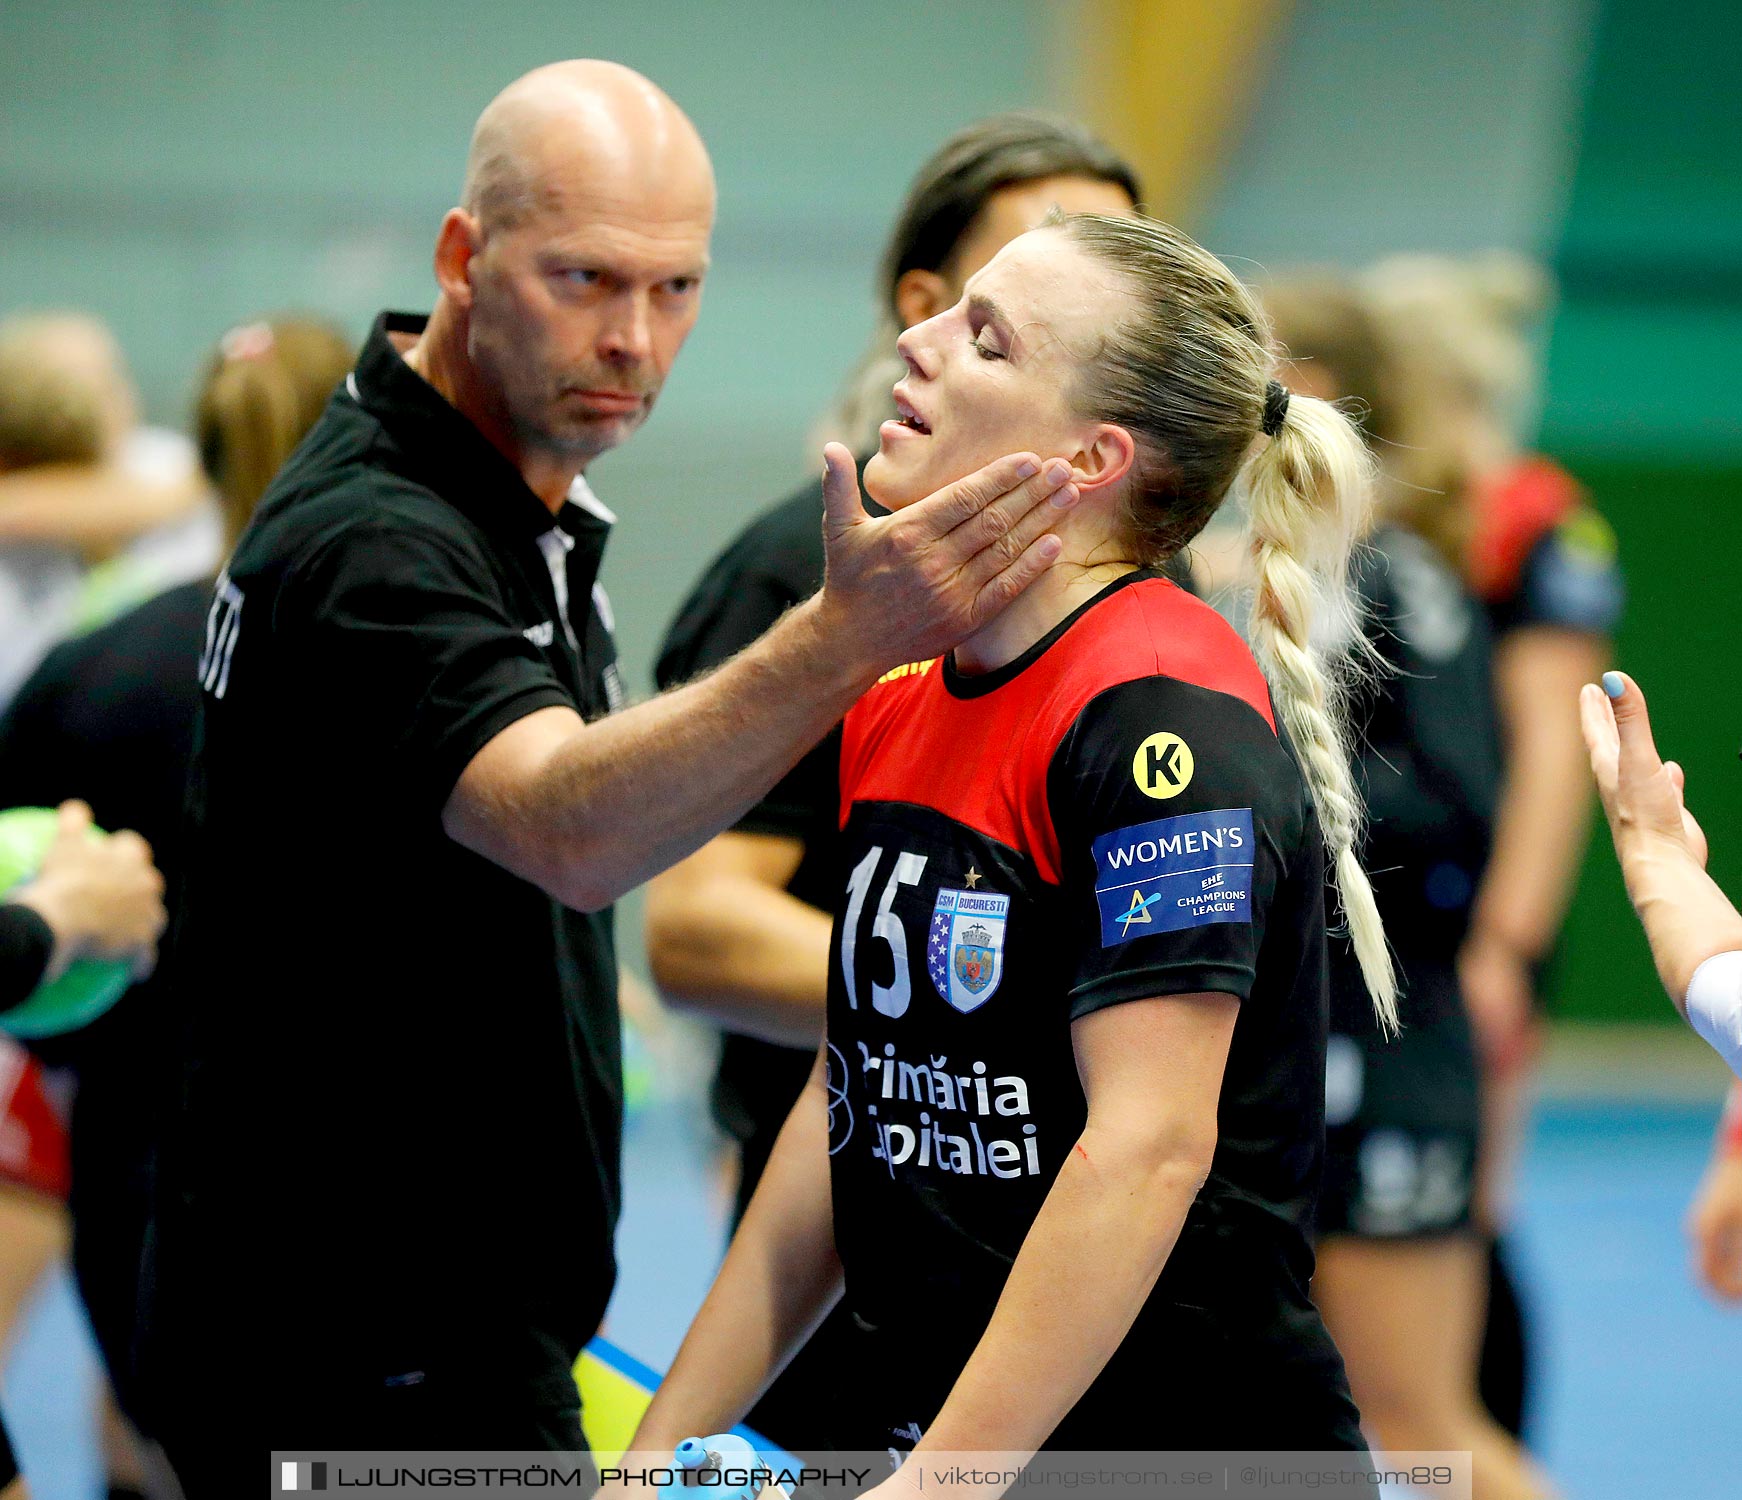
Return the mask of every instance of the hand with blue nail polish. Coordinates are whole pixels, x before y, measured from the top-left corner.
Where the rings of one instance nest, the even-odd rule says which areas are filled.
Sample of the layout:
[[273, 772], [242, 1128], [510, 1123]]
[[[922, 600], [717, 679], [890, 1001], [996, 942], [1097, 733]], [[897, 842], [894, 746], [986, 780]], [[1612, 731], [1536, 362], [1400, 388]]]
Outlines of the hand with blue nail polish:
[[1581, 723], [1597, 786], [1619, 850], [1623, 839], [1667, 846], [1693, 859], [1703, 870], [1707, 856], [1707, 841], [1699, 825], [1684, 805], [1685, 776], [1679, 764], [1662, 761], [1655, 746], [1644, 696], [1632, 680], [1616, 670], [1603, 673], [1601, 692], [1589, 685], [1580, 694]]
[[1715, 955], [1742, 948], [1742, 916], [1705, 872], [1707, 837], [1684, 803], [1685, 778], [1679, 765], [1661, 760], [1654, 742], [1644, 696], [1633, 679], [1620, 672], [1605, 672], [1601, 688], [1588, 684], [1580, 694], [1581, 725], [1630, 900], [1643, 924], [1660, 980], [1685, 1016], [1689, 982], [1702, 963]]

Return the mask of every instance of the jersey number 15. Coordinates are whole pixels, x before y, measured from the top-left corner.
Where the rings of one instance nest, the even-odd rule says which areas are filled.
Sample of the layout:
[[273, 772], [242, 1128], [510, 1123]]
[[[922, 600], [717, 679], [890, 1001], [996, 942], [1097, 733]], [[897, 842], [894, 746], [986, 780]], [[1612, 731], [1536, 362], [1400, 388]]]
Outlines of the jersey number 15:
[[[893, 984], [872, 983], [871, 1004], [878, 1013], [894, 1018], [902, 1016], [910, 1005], [911, 989], [907, 936], [900, 919], [891, 909], [900, 886], [918, 884], [927, 863], [927, 856], [904, 852], [899, 855], [880, 897], [870, 936], [888, 943], [893, 959]], [[847, 887], [850, 898], [842, 927], [841, 962], [849, 1008], [859, 1008], [855, 960], [864, 906], [885, 849], [874, 845], [851, 873]]]

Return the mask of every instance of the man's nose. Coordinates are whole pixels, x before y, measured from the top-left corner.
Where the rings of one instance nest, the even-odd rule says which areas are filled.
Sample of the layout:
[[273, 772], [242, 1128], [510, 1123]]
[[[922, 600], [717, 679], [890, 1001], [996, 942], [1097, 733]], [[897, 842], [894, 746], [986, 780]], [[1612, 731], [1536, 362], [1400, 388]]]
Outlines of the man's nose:
[[599, 350], [601, 357], [616, 363], [635, 364], [646, 362], [651, 356], [651, 343], [649, 299], [645, 293], [631, 292], [613, 300], [610, 313], [599, 338]]

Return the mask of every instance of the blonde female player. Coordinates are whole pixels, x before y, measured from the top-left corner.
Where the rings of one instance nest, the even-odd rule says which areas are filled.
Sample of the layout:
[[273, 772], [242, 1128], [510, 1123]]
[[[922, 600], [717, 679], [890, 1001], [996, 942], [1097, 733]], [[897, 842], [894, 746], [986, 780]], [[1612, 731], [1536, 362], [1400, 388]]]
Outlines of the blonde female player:
[[[961, 302], [901, 337], [906, 374], [865, 484], [893, 508], [1010, 447], [1067, 456], [1080, 503], [1058, 525], [1064, 553], [1032, 594], [947, 658], [892, 671], [848, 716], [840, 770], [844, 837], [825, 1044], [721, 1271], [635, 1441], [647, 1451], [732, 1424], [843, 1286], [858, 1338], [839, 1397], [835, 1446], [923, 1451], [1210, 1447], [1364, 1449], [1340, 1359], [1308, 1297], [1310, 1223], [1321, 1155], [1326, 1014], [1323, 886], [1327, 848], [1377, 1008], [1392, 1015], [1393, 979], [1370, 889], [1353, 852], [1359, 811], [1324, 669], [1309, 643], [1317, 582], [1338, 580], [1368, 511], [1364, 449], [1342, 414], [1278, 386], [1261, 311], [1221, 262], [1153, 220], [1079, 216], [1021, 235], [970, 281]], [[1249, 491], [1261, 593], [1255, 639], [1267, 673], [1221, 618], [1157, 573], [1238, 483]], [[848, 454], [829, 448], [829, 526], [859, 522]]]

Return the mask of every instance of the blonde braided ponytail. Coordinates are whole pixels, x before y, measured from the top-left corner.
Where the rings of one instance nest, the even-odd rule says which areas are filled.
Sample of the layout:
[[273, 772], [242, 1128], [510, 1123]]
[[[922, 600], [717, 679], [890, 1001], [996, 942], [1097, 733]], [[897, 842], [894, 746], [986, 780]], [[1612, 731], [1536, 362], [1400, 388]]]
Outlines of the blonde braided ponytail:
[[1351, 553], [1371, 522], [1371, 461], [1356, 427], [1335, 406], [1288, 393], [1268, 377], [1276, 356], [1257, 298], [1215, 257], [1178, 230], [1151, 219], [1078, 215], [1049, 222], [1125, 279], [1123, 317], [1104, 337], [1075, 396], [1084, 413], [1125, 426], [1139, 441], [1122, 517], [1134, 557], [1157, 566], [1195, 537], [1236, 485], [1245, 492], [1257, 589], [1249, 635], [1313, 798], [1358, 961], [1383, 1030], [1396, 1030], [1396, 980], [1371, 887], [1357, 857], [1363, 807], [1349, 767], [1344, 690], [1376, 656], [1362, 629], [1346, 580]]
[[[1250, 458], [1242, 474], [1256, 587], [1249, 636], [1306, 777], [1334, 869], [1341, 910], [1382, 1030], [1397, 1031], [1396, 977], [1372, 888], [1355, 852], [1362, 833], [1363, 807], [1350, 770], [1344, 704], [1351, 679], [1361, 677], [1365, 636], [1347, 618], [1355, 608], [1346, 580], [1350, 554], [1369, 524], [1372, 501], [1371, 459], [1350, 420], [1327, 402], [1297, 395], [1288, 398], [1273, 433]], [[1331, 652], [1315, 645], [1329, 633], [1339, 638], [1342, 649]], [[1345, 616], [1326, 631], [1326, 612]]]

